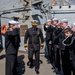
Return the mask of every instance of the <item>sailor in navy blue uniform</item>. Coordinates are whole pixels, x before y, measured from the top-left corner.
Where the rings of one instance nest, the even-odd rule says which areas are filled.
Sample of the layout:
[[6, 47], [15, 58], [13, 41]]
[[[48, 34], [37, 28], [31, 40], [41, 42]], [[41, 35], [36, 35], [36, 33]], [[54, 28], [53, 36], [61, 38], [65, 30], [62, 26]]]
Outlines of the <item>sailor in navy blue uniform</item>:
[[19, 23], [13, 20], [9, 21], [9, 28], [5, 34], [5, 44], [6, 58], [6, 73], [4, 74], [9, 75], [17, 75], [16, 70], [16, 69], [17, 55], [20, 42], [19, 39], [20, 39], [19, 36], [19, 29], [20, 25], [18, 24]]

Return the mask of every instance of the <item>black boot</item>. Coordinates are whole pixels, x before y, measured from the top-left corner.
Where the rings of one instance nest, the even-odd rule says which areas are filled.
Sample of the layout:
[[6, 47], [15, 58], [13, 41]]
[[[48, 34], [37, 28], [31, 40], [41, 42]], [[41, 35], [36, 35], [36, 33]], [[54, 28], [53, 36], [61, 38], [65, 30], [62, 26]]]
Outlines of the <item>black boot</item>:
[[39, 70], [37, 69], [35, 69], [36, 74], [39, 74]]
[[30, 64], [29, 68], [33, 68], [33, 63], [30, 63]]

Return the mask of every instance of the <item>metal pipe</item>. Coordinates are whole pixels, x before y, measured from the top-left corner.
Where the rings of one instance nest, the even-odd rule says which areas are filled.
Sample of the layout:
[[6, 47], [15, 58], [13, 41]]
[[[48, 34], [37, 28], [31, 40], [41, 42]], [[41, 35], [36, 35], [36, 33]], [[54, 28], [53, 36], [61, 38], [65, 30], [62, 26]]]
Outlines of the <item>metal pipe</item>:
[[[0, 33], [0, 50], [4, 49], [3, 48], [2, 37], [1, 31]], [[0, 15], [0, 29], [1, 27], [1, 13]]]

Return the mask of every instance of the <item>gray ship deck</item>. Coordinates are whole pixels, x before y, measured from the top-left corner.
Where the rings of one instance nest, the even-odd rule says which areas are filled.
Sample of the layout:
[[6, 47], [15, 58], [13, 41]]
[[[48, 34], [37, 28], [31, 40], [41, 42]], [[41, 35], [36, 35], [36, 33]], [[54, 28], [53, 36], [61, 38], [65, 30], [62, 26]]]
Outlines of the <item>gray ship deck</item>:
[[[37, 75], [35, 72], [35, 69], [34, 68], [32, 69], [29, 68], [29, 66], [27, 66], [28, 58], [27, 57], [27, 53], [19, 52], [18, 57], [18, 62], [20, 63], [17, 68], [19, 73], [19, 75]], [[54, 75], [56, 74], [52, 72], [54, 71], [50, 68], [53, 67], [49, 64], [47, 64], [46, 59], [44, 56], [45, 55], [40, 55], [41, 58], [39, 59], [44, 63], [40, 64], [40, 74], [39, 75]], [[5, 75], [5, 50], [3, 50], [0, 54], [0, 75]]]

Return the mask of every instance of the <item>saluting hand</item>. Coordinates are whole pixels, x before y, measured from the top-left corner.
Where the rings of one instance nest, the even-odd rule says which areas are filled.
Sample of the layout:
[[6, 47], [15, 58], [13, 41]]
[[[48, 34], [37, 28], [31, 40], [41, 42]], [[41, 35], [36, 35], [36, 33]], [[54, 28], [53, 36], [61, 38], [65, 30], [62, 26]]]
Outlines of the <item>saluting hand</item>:
[[17, 26], [19, 29], [21, 25], [19, 24]]
[[40, 48], [43, 49], [43, 47]]
[[10, 31], [14, 31], [12, 30], [14, 29], [10, 28], [9, 27]]
[[64, 34], [67, 36], [67, 37], [71, 35], [71, 34], [72, 33], [68, 32]]
[[49, 41], [49, 44], [52, 44], [52, 41]]
[[28, 47], [25, 47], [25, 50], [28, 51]]
[[46, 26], [46, 23], [43, 24]]

